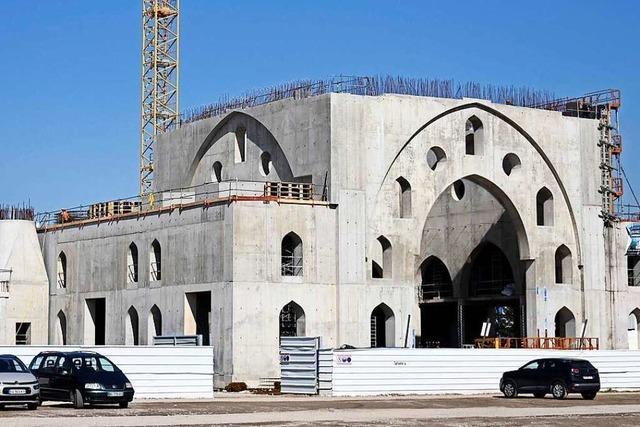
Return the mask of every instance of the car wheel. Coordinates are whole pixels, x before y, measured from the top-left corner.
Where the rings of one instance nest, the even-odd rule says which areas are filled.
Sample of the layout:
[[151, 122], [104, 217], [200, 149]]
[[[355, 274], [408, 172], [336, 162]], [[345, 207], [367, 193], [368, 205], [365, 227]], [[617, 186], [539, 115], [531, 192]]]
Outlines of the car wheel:
[[119, 407], [122, 408], [127, 408], [129, 403], [130, 402], [119, 402]]
[[38, 407], [38, 403], [29, 403], [28, 405], [27, 403], [27, 408], [30, 410], [36, 410]]
[[581, 393], [582, 397], [586, 400], [592, 400], [596, 398], [597, 392], [583, 392], [585, 393]]
[[552, 396], [556, 399], [564, 399], [567, 395], [568, 393], [566, 387], [563, 383], [559, 382], [557, 382], [552, 385], [551, 390]]
[[84, 402], [83, 397], [80, 391], [81, 390], [76, 389], [75, 390], [71, 392], [72, 396], [72, 400], [73, 404], [76, 409], [80, 409], [84, 408]]
[[515, 382], [511, 380], [509, 380], [504, 382], [502, 389], [502, 391], [505, 397], [510, 398], [515, 398], [517, 395], [517, 388]]
[[544, 398], [546, 395], [546, 393], [542, 392], [537, 392], [533, 394], [535, 398]]

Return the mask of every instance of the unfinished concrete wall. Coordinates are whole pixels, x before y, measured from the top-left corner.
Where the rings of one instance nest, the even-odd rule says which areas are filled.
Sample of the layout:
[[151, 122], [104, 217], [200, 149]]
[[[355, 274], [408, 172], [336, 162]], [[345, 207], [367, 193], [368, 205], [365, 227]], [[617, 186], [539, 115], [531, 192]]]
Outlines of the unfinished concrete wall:
[[[522, 335], [556, 334], [555, 314], [570, 312], [571, 327], [562, 328], [563, 333], [579, 334], [582, 320], [589, 319], [586, 336], [602, 338], [602, 347], [625, 347], [624, 323], [637, 305], [635, 290], [625, 287], [626, 266], [620, 229], [605, 233], [600, 217], [598, 125], [595, 120], [566, 117], [556, 112], [501, 105], [474, 99], [457, 100], [395, 95], [372, 97], [341, 94], [330, 94], [302, 99], [287, 99], [191, 123], [160, 138], [156, 154], [156, 190], [183, 192], [188, 186], [199, 186], [194, 200], [209, 198], [205, 191], [236, 191], [227, 180], [248, 180], [235, 184], [240, 190], [260, 193], [264, 181], [297, 180], [322, 184], [328, 171], [329, 204], [306, 201], [258, 201], [192, 206], [79, 227], [71, 225], [40, 233], [50, 285], [49, 339], [56, 344], [60, 339], [60, 313], [64, 313], [70, 345], [96, 338], [94, 317], [99, 316], [103, 297], [107, 320], [104, 340], [111, 345], [130, 341], [137, 313], [139, 343], [148, 343], [153, 306], [161, 310], [163, 335], [202, 331], [202, 312], [211, 313], [208, 335], [216, 349], [217, 385], [235, 379], [257, 384], [261, 378], [278, 376], [279, 313], [289, 303], [304, 314], [304, 334], [322, 336], [324, 346], [404, 345], [407, 333], [421, 336], [422, 317], [434, 312], [434, 304], [425, 304], [421, 289], [421, 264], [432, 255], [444, 260], [457, 289], [450, 298], [461, 306], [478, 301], [468, 298], [468, 265], [483, 244], [490, 242], [499, 247], [511, 265], [522, 311]], [[282, 240], [291, 232], [301, 241], [303, 259], [301, 274], [282, 274]], [[153, 280], [153, 241], [161, 246], [161, 280]], [[56, 278], [60, 254], [65, 254], [67, 285], [59, 288]], [[131, 279], [134, 251], [139, 259]]]
[[[321, 336], [323, 346], [332, 347], [338, 344], [335, 339], [336, 321], [335, 301], [336, 295], [336, 236], [335, 232], [336, 210], [326, 206], [248, 203], [239, 203], [234, 206], [233, 312], [234, 379], [257, 385], [257, 378], [279, 378], [279, 315], [285, 305], [294, 301], [304, 312], [304, 330], [306, 336]], [[285, 276], [282, 270], [281, 246], [284, 237], [291, 232], [297, 233], [302, 243], [302, 269], [297, 276]]]
[[26, 220], [0, 220], [0, 271], [0, 336], [0, 344], [7, 345], [16, 345], [17, 324], [23, 324], [24, 328], [20, 333], [28, 334], [28, 344], [45, 344], [47, 340], [47, 315], [48, 311], [47, 290], [47, 277], [34, 223]]
[[[366, 295], [378, 300], [382, 298], [382, 289], [403, 289], [394, 296], [406, 301], [402, 311], [417, 314], [416, 267], [424, 256], [420, 251], [420, 231], [437, 197], [458, 180], [465, 178], [480, 182], [494, 192], [521, 218], [520, 259], [526, 264], [527, 302], [527, 334], [554, 329], [554, 314], [564, 306], [571, 310], [579, 324], [583, 318], [599, 319], [604, 296], [602, 278], [604, 273], [602, 223], [598, 216], [597, 121], [564, 117], [560, 113], [497, 105], [477, 100], [449, 100], [393, 95], [371, 98], [337, 94], [332, 96], [332, 196], [343, 206], [353, 204], [360, 206], [348, 214], [358, 216], [350, 219], [366, 230], [364, 254], [373, 254], [376, 250], [378, 237], [383, 234], [394, 246], [393, 279], [386, 282], [368, 280]], [[562, 244], [570, 249], [573, 260], [572, 283], [555, 284], [555, 252]], [[536, 195], [544, 187], [553, 195], [553, 223], [538, 225]], [[405, 178], [412, 186], [412, 214], [410, 218], [399, 218], [397, 177]], [[480, 119], [483, 130], [481, 146], [474, 154], [467, 154], [465, 123], [472, 117]], [[357, 310], [341, 288], [339, 294], [339, 317], [351, 317]], [[430, 166], [427, 153], [436, 146], [447, 156], [434, 170]], [[366, 329], [364, 316], [360, 315], [359, 328], [352, 327], [356, 320], [340, 323], [344, 335]], [[516, 154], [521, 163], [509, 176], [503, 168], [503, 162], [509, 154]], [[367, 276], [367, 266], [361, 253], [358, 257], [358, 281]], [[588, 336], [600, 336], [602, 327], [598, 321], [591, 321], [587, 331]], [[588, 306], [584, 301], [581, 290], [583, 286], [596, 292]], [[361, 345], [366, 342], [366, 334], [359, 332], [360, 336], [350, 339]], [[415, 323], [411, 326], [419, 331], [418, 316], [414, 315]], [[345, 244], [339, 250], [354, 251]], [[541, 296], [545, 287], [547, 296], [544, 302]]]
[[[213, 171], [213, 163], [220, 162], [223, 180], [276, 181], [297, 181], [312, 182], [317, 185], [323, 185], [330, 162], [330, 95], [295, 100], [287, 99], [230, 113], [223, 116], [206, 119], [187, 124], [173, 132], [160, 136], [156, 148], [156, 158], [155, 191], [163, 191], [205, 184], [216, 180]], [[238, 139], [243, 133], [245, 140], [244, 162], [240, 159], [237, 151]], [[266, 172], [262, 166], [268, 162], [262, 155], [269, 152], [271, 165]]]

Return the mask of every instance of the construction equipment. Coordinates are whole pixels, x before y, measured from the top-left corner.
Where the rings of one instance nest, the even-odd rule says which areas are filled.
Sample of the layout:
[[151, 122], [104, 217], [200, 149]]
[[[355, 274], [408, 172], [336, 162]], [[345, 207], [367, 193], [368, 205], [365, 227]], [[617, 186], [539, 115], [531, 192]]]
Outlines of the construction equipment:
[[142, 34], [141, 117], [140, 165], [140, 195], [142, 199], [150, 194], [153, 182], [154, 166], [154, 148], [158, 135], [175, 128], [179, 123], [179, 0], [142, 0]]
[[598, 145], [600, 152], [600, 170], [601, 182], [599, 190], [602, 202], [601, 217], [607, 226], [620, 219], [623, 190], [622, 170], [620, 162], [620, 156], [622, 152], [622, 138], [619, 132], [619, 119], [618, 112], [621, 105], [621, 94], [619, 89], [609, 89], [587, 94], [577, 98], [563, 98], [531, 106], [531, 107], [563, 112], [565, 116], [595, 119], [599, 120], [598, 129], [600, 133], [598, 141]]

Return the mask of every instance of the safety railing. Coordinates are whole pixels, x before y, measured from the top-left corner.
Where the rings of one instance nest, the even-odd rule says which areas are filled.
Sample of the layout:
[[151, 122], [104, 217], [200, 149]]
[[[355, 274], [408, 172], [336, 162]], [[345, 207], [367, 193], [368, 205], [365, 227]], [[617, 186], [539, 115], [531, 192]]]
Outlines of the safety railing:
[[313, 190], [313, 185], [308, 183], [273, 182], [266, 182], [265, 187], [264, 196], [274, 196], [279, 198], [303, 200], [312, 200], [314, 195]]
[[36, 227], [41, 228], [54, 225], [65, 224], [95, 219], [116, 217], [122, 215], [141, 213], [163, 207], [179, 207], [205, 201], [226, 200], [271, 200], [275, 198], [285, 200], [314, 201], [326, 201], [326, 186], [319, 186], [309, 183], [252, 181], [240, 180], [230, 180], [215, 183], [211, 182], [198, 185], [168, 190], [149, 194], [143, 200], [138, 196], [56, 210], [37, 214], [35, 218]]
[[599, 350], [599, 338], [593, 338], [589, 337], [585, 338], [565, 337], [525, 337], [521, 338], [509, 337], [494, 337], [490, 338], [480, 338], [475, 340], [475, 348], [501, 348], [506, 349], [515, 348], [538, 349], [573, 350]]
[[419, 291], [419, 298], [421, 302], [432, 300], [438, 300], [444, 298], [449, 298], [453, 296], [453, 291], [451, 283], [436, 283], [432, 284], [423, 284]]

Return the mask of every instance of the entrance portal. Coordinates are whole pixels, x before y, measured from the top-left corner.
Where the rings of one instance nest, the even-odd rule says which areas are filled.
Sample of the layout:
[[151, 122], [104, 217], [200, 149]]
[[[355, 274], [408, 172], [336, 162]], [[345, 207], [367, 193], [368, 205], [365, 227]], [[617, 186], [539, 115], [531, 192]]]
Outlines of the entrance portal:
[[[474, 176], [457, 181], [437, 198], [426, 219], [422, 234], [420, 262], [416, 276], [421, 282], [420, 290], [421, 326], [421, 345], [427, 347], [457, 347], [475, 344], [476, 339], [484, 337], [520, 337], [524, 332], [524, 296], [525, 282], [524, 265], [520, 260], [521, 251], [528, 253], [528, 245], [521, 218], [505, 194], [492, 183], [480, 177]], [[464, 192], [454, 192], [456, 183], [464, 186]]]

